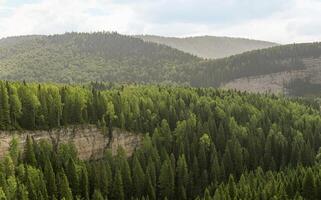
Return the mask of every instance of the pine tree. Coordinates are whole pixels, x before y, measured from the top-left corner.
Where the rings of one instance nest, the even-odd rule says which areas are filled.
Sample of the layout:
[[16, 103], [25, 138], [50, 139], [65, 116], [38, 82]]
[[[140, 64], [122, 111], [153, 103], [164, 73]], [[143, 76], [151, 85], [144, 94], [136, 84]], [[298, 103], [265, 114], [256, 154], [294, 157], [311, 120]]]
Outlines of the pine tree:
[[126, 158], [123, 158], [121, 162], [121, 170], [123, 181], [124, 188], [125, 192], [125, 195], [126, 199], [130, 198], [132, 194], [132, 177], [130, 168]]
[[236, 187], [235, 183], [234, 178], [231, 174], [229, 177], [228, 184], [228, 192], [230, 196], [232, 199], [236, 198]]
[[100, 191], [99, 190], [95, 190], [94, 194], [93, 195], [92, 200], [104, 200], [104, 199]]
[[306, 173], [303, 180], [302, 191], [303, 197], [307, 199], [314, 199], [315, 195], [315, 183], [312, 170], [309, 168]]
[[64, 172], [63, 171], [59, 173], [59, 185], [60, 199], [64, 199], [63, 198], [66, 200], [73, 200], [72, 192], [69, 186], [69, 183], [67, 178]]
[[179, 157], [177, 165], [176, 174], [177, 174], [176, 189], [177, 198], [180, 199], [186, 199], [186, 190], [188, 183], [189, 178], [187, 165], [184, 154], [183, 155]]
[[78, 192], [79, 180], [77, 172], [75, 163], [73, 159], [71, 158], [70, 157], [67, 167], [67, 174], [68, 180], [74, 197], [75, 196], [79, 193]]
[[44, 174], [46, 182], [47, 189], [49, 198], [52, 200], [54, 200], [56, 198], [57, 194], [57, 189], [55, 176], [51, 163], [48, 158], [47, 158], [45, 162]]
[[[82, 167], [81, 172], [79, 184], [80, 188], [79, 189], [80, 196], [85, 200], [89, 200], [89, 188], [88, 175], [86, 167]], [[107, 191], [107, 188], [106, 189]]]
[[146, 176], [147, 180], [146, 179], [147, 186], [146, 186], [148, 198], [151, 200], [156, 200], [156, 196], [155, 189], [152, 182], [151, 177], [150, 178], [149, 174], [148, 172]]
[[0, 129], [4, 129], [6, 130], [10, 128], [10, 111], [9, 98], [7, 88], [6, 88], [4, 83], [0, 82], [0, 121]]
[[15, 128], [18, 128], [19, 126], [18, 122], [16, 121], [21, 117], [22, 113], [22, 105], [18, 95], [17, 89], [14, 86], [10, 85], [9, 88], [9, 92], [10, 112], [12, 126]]
[[116, 172], [113, 183], [113, 190], [112, 195], [114, 200], [124, 200], [125, 198], [124, 192], [122, 179], [120, 170], [118, 169], [116, 169]]
[[24, 161], [25, 163], [30, 165], [32, 166], [36, 166], [37, 164], [37, 163], [34, 150], [34, 146], [31, 138], [30, 135], [27, 135], [26, 142], [24, 150]]
[[108, 194], [109, 190], [108, 190], [110, 186], [111, 182], [109, 182], [109, 178], [108, 177], [106, 168], [103, 162], [99, 162], [99, 169], [98, 167], [99, 173], [98, 171], [99, 175], [99, 185], [98, 185], [103, 196], [104, 197], [106, 197]]
[[5, 156], [4, 160], [3, 161], [3, 173], [5, 174], [6, 178], [9, 178], [10, 176], [14, 176], [15, 171], [15, 167], [13, 162], [10, 156]]
[[22, 106], [22, 115], [19, 122], [20, 122], [21, 127], [32, 130], [36, 128], [36, 121], [37, 111], [40, 105], [40, 103], [37, 97], [33, 91], [29, 88], [26, 86], [24, 86], [19, 88], [19, 96], [21, 100]]
[[140, 161], [139, 163], [138, 159], [136, 155], [134, 156], [133, 165], [133, 173], [132, 171], [133, 178], [134, 194], [137, 196], [135, 197], [141, 198], [143, 196], [145, 183], [145, 175], [141, 166]]
[[163, 162], [160, 172], [159, 181], [160, 195], [161, 199], [167, 198], [169, 199], [173, 199], [174, 197], [175, 186], [174, 183], [174, 175], [173, 170], [171, 167], [171, 161], [168, 159]]
[[10, 140], [9, 148], [9, 152], [10, 156], [12, 159], [15, 165], [17, 164], [19, 155], [20, 154], [18, 146], [18, 138], [15, 136], [13, 136], [11, 142]]

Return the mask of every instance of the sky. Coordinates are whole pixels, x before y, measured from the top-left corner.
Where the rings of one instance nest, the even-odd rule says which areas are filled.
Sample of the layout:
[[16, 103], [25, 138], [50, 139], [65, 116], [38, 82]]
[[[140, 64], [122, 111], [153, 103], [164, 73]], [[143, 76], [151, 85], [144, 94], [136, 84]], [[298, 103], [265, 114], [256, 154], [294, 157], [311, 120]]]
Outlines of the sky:
[[0, 38], [10, 36], [37, 34], [57, 34], [69, 32], [115, 31], [124, 34], [147, 34], [182, 37], [205, 35], [238, 37], [270, 41], [284, 44], [291, 43], [321, 41], [321, 0], [0, 0]]

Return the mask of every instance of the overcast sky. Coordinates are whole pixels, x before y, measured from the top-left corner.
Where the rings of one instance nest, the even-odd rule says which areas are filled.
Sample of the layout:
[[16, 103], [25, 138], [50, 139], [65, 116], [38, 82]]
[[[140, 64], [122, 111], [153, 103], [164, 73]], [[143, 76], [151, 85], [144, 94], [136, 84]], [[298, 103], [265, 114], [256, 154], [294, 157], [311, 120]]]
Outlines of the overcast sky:
[[0, 37], [31, 34], [51, 34], [75, 31], [79, 32], [102, 31], [115, 31], [125, 34], [152, 34], [168, 36], [185, 36], [208, 35], [242, 37], [284, 43], [321, 41], [321, 0], [0, 0]]

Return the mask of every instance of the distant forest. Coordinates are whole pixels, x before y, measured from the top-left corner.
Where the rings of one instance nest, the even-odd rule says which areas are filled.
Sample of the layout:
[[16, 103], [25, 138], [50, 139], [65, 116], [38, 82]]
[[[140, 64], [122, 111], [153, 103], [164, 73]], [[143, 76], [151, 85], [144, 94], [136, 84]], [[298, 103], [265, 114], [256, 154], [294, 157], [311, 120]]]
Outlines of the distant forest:
[[173, 83], [201, 87], [218, 87], [227, 82], [237, 78], [259, 75], [295, 69], [301, 69], [305, 67], [302, 61], [303, 58], [317, 58], [321, 56], [321, 43], [293, 44], [252, 51], [237, 55], [215, 60], [205, 60], [166, 46], [144, 41], [140, 39], [113, 33], [99, 32], [101, 33], [67, 33], [62, 35], [42, 36], [31, 36], [7, 38], [0, 40], [0, 80], [20, 80], [46, 82], [73, 83], [88, 83], [92, 81], [127, 83]]

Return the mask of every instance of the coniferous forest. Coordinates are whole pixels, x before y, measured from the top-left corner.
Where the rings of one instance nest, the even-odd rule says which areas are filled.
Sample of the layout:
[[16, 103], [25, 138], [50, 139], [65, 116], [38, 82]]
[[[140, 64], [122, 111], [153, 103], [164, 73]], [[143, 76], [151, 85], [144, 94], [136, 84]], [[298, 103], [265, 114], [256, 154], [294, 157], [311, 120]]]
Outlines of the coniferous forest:
[[182, 85], [189, 85], [195, 87], [217, 87], [229, 81], [239, 78], [295, 70], [307, 68], [302, 60], [309, 58], [319, 58], [321, 54], [321, 42], [283, 45], [264, 49], [259, 49], [219, 59], [203, 59], [167, 46], [150, 42], [145, 42], [141, 39], [112, 32], [96, 32], [94, 33], [66, 33], [61, 35], [9, 37], [0, 40], [0, 79], [18, 81], [22, 80], [44, 82], [75, 83], [87, 83], [93, 81], [125, 83], [174, 83]]
[[321, 119], [319, 106], [304, 100], [289, 99], [285, 97], [266, 94], [262, 95], [208, 88], [194, 88], [178, 86], [148, 85], [124, 85], [97, 83], [82, 85], [45, 84], [1, 81], [0, 86], [0, 129], [7, 132], [14, 130], [48, 130], [81, 124], [96, 124], [111, 138], [110, 132], [116, 127], [136, 133], [143, 133], [144, 137], [141, 146], [128, 158], [123, 148], [119, 148], [115, 156], [107, 149], [103, 158], [98, 160], [80, 160], [77, 156], [76, 147], [70, 144], [56, 146], [45, 140], [35, 141], [28, 136], [24, 148], [20, 149], [16, 137], [10, 143], [10, 151], [0, 162], [0, 200], [19, 199], [46, 200], [63, 199], [67, 200], [140, 199], [148, 200], [159, 199], [203, 199], [207, 200], [262, 199], [321, 199], [321, 150]]

